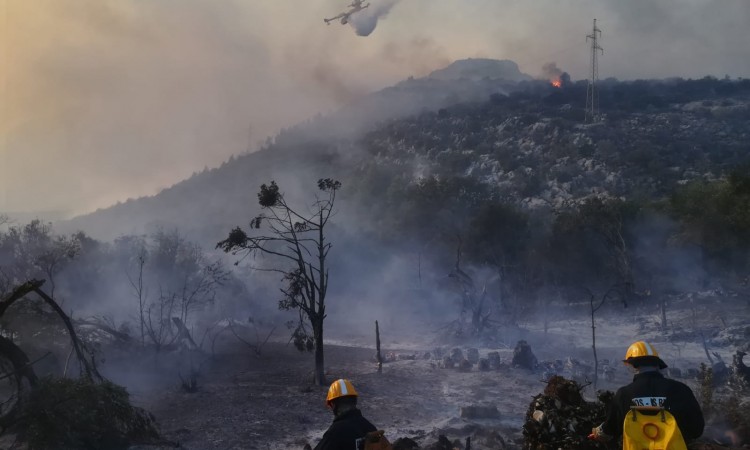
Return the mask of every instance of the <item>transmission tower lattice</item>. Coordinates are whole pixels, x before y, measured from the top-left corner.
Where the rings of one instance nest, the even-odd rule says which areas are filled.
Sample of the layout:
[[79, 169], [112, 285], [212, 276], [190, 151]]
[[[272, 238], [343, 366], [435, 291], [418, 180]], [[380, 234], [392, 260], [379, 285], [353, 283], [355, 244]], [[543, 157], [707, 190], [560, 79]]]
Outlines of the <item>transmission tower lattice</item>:
[[603, 56], [603, 49], [598, 43], [598, 39], [601, 35], [601, 30], [596, 27], [596, 19], [594, 19], [592, 33], [586, 36], [586, 40], [591, 42], [591, 70], [587, 88], [587, 93], [585, 117], [585, 122], [596, 122], [599, 117], [599, 99], [596, 85], [598, 82], [598, 61], [599, 51]]

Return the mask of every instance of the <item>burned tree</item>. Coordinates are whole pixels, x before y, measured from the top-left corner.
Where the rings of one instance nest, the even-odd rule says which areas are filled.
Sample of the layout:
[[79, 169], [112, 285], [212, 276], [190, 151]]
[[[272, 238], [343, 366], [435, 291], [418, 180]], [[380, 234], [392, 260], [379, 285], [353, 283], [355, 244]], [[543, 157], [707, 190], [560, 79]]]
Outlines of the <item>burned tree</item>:
[[592, 336], [592, 349], [594, 361], [593, 382], [594, 389], [596, 389], [598, 380], [598, 359], [596, 345], [596, 333], [595, 316], [598, 311], [604, 304], [608, 298], [626, 295], [624, 292], [624, 288], [620, 285], [613, 285], [598, 300], [592, 290], [586, 289], [589, 299], [590, 312]]
[[486, 285], [484, 285], [480, 293], [472, 277], [461, 269], [460, 265], [462, 249], [461, 248], [462, 241], [459, 236], [455, 266], [447, 276], [454, 281], [454, 288], [460, 296], [461, 310], [461, 320], [459, 324], [459, 331], [463, 331], [463, 315], [467, 312], [471, 314], [471, 318], [470, 331], [472, 335], [480, 335], [486, 326], [492, 311], [485, 307], [485, 302], [487, 295]]
[[250, 229], [260, 229], [264, 223], [268, 228], [270, 234], [251, 236], [238, 226], [230, 232], [228, 238], [218, 243], [216, 247], [233, 254], [260, 254], [277, 258], [283, 266], [266, 269], [259, 269], [281, 273], [284, 286], [281, 290], [283, 295], [278, 308], [285, 310], [298, 310], [299, 319], [291, 324], [295, 345], [300, 349], [315, 350], [315, 383], [325, 385], [324, 367], [323, 326], [325, 316], [325, 303], [329, 277], [326, 260], [331, 247], [325, 236], [325, 228], [333, 212], [336, 193], [341, 186], [341, 182], [330, 179], [319, 179], [318, 188], [326, 194], [312, 203], [312, 215], [305, 216], [290, 206], [274, 181], [270, 185], [262, 184], [258, 195], [259, 203], [264, 212], [250, 222]]
[[[191, 325], [190, 318], [193, 313], [214, 302], [218, 290], [228, 278], [228, 273], [220, 261], [211, 261], [199, 246], [189, 242], [175, 230], [159, 230], [148, 238], [134, 236], [121, 238], [116, 243], [123, 249], [123, 253], [132, 255], [127, 264], [136, 270], [125, 269], [133, 297], [138, 301], [138, 314], [141, 337], [141, 345], [151, 344], [157, 352], [180, 342], [193, 349], [196, 345], [186, 338], [185, 328]], [[156, 295], [148, 295], [156, 291]]]

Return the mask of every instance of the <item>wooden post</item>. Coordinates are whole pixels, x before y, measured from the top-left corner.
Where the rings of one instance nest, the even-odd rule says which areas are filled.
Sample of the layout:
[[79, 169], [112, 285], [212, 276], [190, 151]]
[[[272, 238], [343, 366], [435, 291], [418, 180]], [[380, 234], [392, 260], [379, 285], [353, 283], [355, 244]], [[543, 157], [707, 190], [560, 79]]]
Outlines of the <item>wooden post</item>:
[[379, 329], [378, 321], [376, 319], [375, 323], [376, 327], [376, 349], [377, 353], [376, 354], [378, 370], [378, 373], [382, 373], [382, 362], [381, 349]]

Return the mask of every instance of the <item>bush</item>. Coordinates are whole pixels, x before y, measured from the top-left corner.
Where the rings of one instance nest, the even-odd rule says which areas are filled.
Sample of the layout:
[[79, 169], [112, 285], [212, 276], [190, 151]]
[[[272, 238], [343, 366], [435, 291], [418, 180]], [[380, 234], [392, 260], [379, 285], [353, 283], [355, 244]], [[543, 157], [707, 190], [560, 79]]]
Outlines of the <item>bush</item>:
[[126, 389], [108, 381], [97, 383], [82, 378], [72, 379], [44, 377], [30, 394], [22, 412], [21, 439], [28, 443], [30, 449], [126, 449], [133, 444], [154, 442], [160, 439], [153, 416], [144, 410], [131, 406]]

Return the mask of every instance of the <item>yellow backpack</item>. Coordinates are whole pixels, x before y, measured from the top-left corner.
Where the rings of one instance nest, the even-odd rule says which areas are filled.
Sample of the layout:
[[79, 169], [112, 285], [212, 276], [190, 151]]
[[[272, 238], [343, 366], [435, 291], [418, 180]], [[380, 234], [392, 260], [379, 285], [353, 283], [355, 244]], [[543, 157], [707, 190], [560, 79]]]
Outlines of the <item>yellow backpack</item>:
[[[632, 407], [625, 417], [623, 432], [623, 450], [687, 450], [687, 447], [676, 421], [673, 415], [661, 407]], [[644, 414], [646, 412], [655, 414]]]

